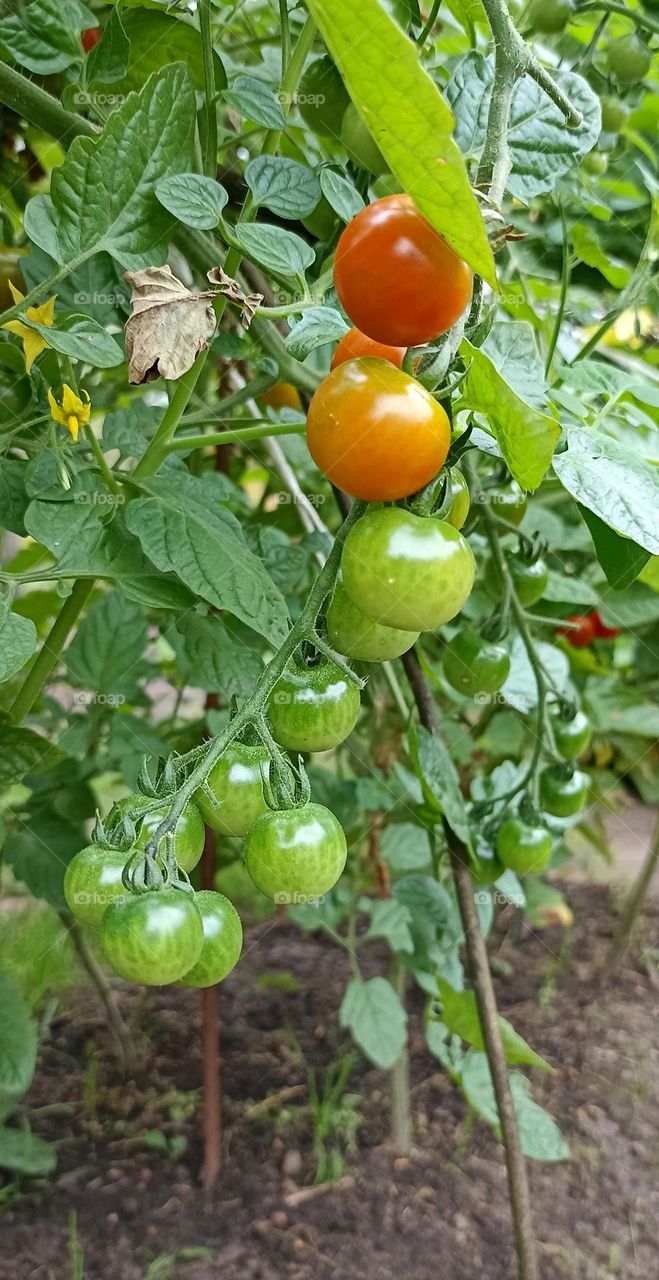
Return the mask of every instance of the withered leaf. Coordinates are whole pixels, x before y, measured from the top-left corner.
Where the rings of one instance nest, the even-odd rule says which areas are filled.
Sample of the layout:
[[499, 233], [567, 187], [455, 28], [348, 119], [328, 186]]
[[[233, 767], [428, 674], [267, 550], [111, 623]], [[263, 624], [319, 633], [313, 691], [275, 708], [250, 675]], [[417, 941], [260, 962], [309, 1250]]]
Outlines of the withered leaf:
[[153, 381], [160, 377], [170, 380], [177, 380], [191, 367], [198, 354], [207, 347], [215, 328], [216, 321], [211, 302], [212, 292], [191, 292], [173, 274], [167, 265], [126, 273], [124, 277], [132, 289], [131, 303], [132, 312], [125, 329], [125, 343], [130, 384], [138, 384]]
[[263, 295], [259, 293], [246, 295], [238, 282], [233, 278], [227, 275], [221, 267], [215, 267], [207, 272], [207, 277], [211, 283], [216, 285], [219, 292], [225, 295], [229, 301], [236, 303], [241, 306], [241, 322], [244, 328], [248, 328], [258, 307], [263, 301]]

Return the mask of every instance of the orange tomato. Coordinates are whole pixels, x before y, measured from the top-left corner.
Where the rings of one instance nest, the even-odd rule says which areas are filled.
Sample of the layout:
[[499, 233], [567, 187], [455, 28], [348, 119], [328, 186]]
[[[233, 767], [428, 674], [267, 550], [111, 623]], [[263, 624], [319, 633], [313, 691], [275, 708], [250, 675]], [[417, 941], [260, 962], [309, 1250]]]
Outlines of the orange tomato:
[[331, 363], [331, 369], [335, 368], [346, 361], [362, 357], [373, 357], [387, 360], [397, 368], [401, 368], [405, 353], [407, 348], [390, 346], [376, 341], [364, 334], [358, 329], [353, 327], [340, 341], [334, 353]]
[[276, 410], [287, 408], [298, 410], [302, 409], [301, 399], [297, 389], [292, 383], [281, 382], [261, 394], [260, 399], [265, 405]]

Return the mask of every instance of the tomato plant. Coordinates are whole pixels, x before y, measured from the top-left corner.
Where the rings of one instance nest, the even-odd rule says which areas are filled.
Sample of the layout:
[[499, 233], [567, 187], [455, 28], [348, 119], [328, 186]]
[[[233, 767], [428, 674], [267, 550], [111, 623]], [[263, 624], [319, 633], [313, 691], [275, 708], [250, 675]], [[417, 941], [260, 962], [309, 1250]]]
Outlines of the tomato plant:
[[324, 380], [312, 399], [307, 418], [307, 440], [314, 462], [333, 483], [351, 495], [371, 501], [392, 500], [404, 497], [422, 488], [436, 475], [446, 458], [450, 440], [450, 428], [445, 411], [419, 383], [386, 361], [366, 357], [339, 364]]
[[[177, 821], [173, 837], [174, 853], [179, 866], [186, 872], [190, 872], [198, 863], [204, 847], [204, 824], [198, 807], [191, 802], [184, 809]], [[144, 847], [167, 815], [168, 809], [166, 802], [159, 805], [147, 797], [130, 795], [117, 802], [109, 818], [121, 822], [125, 815], [132, 815], [135, 819], [136, 835], [136, 847]]]

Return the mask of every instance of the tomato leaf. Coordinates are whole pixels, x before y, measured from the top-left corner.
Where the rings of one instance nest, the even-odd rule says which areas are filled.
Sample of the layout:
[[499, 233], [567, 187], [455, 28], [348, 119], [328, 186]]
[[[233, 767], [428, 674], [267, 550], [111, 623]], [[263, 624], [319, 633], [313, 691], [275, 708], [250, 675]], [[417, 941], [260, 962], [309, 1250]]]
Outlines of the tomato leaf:
[[75, 0], [34, 0], [31, 4], [22, 6], [18, 12], [2, 19], [0, 23], [0, 47], [7, 51], [18, 64], [37, 74], [50, 75], [82, 61], [82, 50], [80, 40], [80, 30], [96, 26], [96, 18], [84, 5]]
[[496, 288], [496, 273], [492, 253], [476, 197], [472, 191], [463, 158], [452, 137], [454, 116], [418, 59], [417, 49], [377, 0], [308, 0], [308, 6], [353, 98], [393, 173], [413, 196], [420, 209], [449, 245], [481, 276]]
[[651, 553], [631, 539], [623, 537], [584, 506], [577, 504], [581, 515], [591, 534], [597, 557], [609, 583], [615, 590], [623, 590], [634, 582], [650, 558]]
[[[514, 1107], [518, 1122], [523, 1153], [529, 1158], [546, 1161], [568, 1160], [570, 1154], [569, 1148], [555, 1123], [548, 1113], [529, 1097], [530, 1084], [521, 1073], [513, 1071], [509, 1075]], [[460, 1077], [461, 1086], [469, 1103], [500, 1137], [499, 1115], [486, 1054], [478, 1053], [469, 1053], [463, 1066]]]
[[0, 1168], [31, 1176], [46, 1175], [54, 1171], [56, 1164], [56, 1150], [54, 1146], [38, 1136], [28, 1131], [5, 1127], [0, 1129]]
[[525, 402], [498, 371], [492, 359], [482, 350], [475, 347], [466, 338], [459, 349], [468, 363], [467, 374], [460, 388], [461, 396], [460, 407], [471, 409], [487, 418], [506, 462], [513, 476], [524, 489], [532, 490], [538, 487], [552, 459], [555, 446], [560, 436], [560, 426], [556, 421]]
[[286, 120], [281, 103], [268, 86], [261, 81], [249, 76], [238, 76], [224, 93], [224, 99], [245, 118], [269, 129], [281, 130], [285, 127]]
[[156, 195], [160, 203], [179, 221], [185, 225], [197, 229], [215, 229], [221, 214], [228, 201], [228, 195], [223, 186], [214, 179], [207, 176], [191, 173], [169, 175], [156, 183]]
[[[479, 1050], [484, 1049], [484, 1041], [475, 992], [470, 990], [457, 991], [442, 978], [438, 976], [437, 983], [442, 1002], [442, 1020], [449, 1030]], [[539, 1055], [535, 1052], [503, 1016], [498, 1017], [506, 1061], [513, 1063], [521, 1063], [551, 1071], [550, 1065]]]
[[303, 277], [305, 270], [314, 263], [315, 253], [311, 245], [294, 233], [268, 223], [236, 223], [231, 229], [231, 236], [238, 244], [246, 256], [272, 274], [288, 279], [292, 277], [298, 278]]
[[0, 974], [0, 1021], [3, 1031], [0, 1041], [0, 1098], [17, 1097], [25, 1093], [30, 1085], [36, 1064], [37, 1042], [37, 1027], [19, 993], [4, 974]]
[[321, 198], [321, 188], [317, 175], [308, 167], [285, 157], [262, 155], [251, 160], [245, 169], [245, 177], [257, 205], [266, 207], [281, 218], [298, 219], [310, 214]]
[[125, 600], [119, 590], [106, 593], [88, 610], [66, 652], [66, 663], [70, 682], [77, 687], [83, 687], [103, 696], [111, 704], [119, 705], [136, 694], [139, 679], [143, 674], [143, 656], [148, 640], [148, 631], [145, 613], [136, 603]]
[[323, 195], [332, 208], [342, 220], [347, 223], [364, 207], [364, 202], [358, 191], [345, 175], [340, 174], [329, 168], [325, 167], [320, 170], [319, 179]]
[[0, 623], [0, 682], [7, 680], [18, 672], [31, 657], [35, 650], [37, 642], [37, 635], [34, 623], [29, 619], [10, 612]]
[[124, 353], [113, 336], [106, 332], [103, 327], [91, 318], [76, 316], [69, 319], [67, 327], [46, 326], [24, 316], [20, 319], [29, 328], [40, 334], [47, 341], [48, 346], [71, 359], [86, 363], [95, 368], [113, 368], [123, 363]]
[[659, 500], [659, 476], [654, 468], [639, 457], [638, 450], [628, 448], [603, 432], [594, 432], [579, 428], [569, 428], [567, 448], [553, 459], [553, 468], [561, 482], [574, 499], [618, 533], [632, 540], [651, 554], [659, 554], [659, 529], [656, 518], [657, 504]]
[[472, 848], [472, 834], [470, 829], [464, 800], [461, 793], [458, 774], [448, 749], [441, 737], [428, 731], [422, 726], [410, 728], [410, 750], [416, 774], [421, 784], [426, 802], [443, 814], [449, 826], [468, 848]]
[[376, 977], [365, 982], [359, 978], [354, 978], [348, 983], [339, 1014], [340, 1025], [349, 1029], [356, 1043], [374, 1064], [384, 1069], [390, 1069], [399, 1057], [405, 1044], [407, 1015], [397, 994], [386, 978]]
[[[89, 79], [93, 79], [90, 92], [91, 106], [95, 97], [106, 83], [113, 85], [109, 94], [101, 94], [100, 104], [104, 113], [129, 92], [141, 89], [152, 75], [159, 72], [170, 64], [185, 63], [195, 91], [204, 89], [203, 47], [200, 33], [189, 20], [169, 14], [148, 10], [144, 5], [132, 11], [125, 5], [121, 5], [121, 18], [124, 34], [130, 45], [127, 70], [119, 79], [114, 73], [118, 64], [107, 61], [105, 68], [100, 61], [100, 51], [107, 34], [109, 24], [97, 49], [99, 53], [98, 72], [90, 57]], [[215, 51], [213, 61], [216, 90], [223, 90], [227, 82], [223, 64]]]
[[0, 737], [0, 786], [6, 787], [19, 780], [28, 773], [47, 770], [56, 766], [65, 758], [65, 754], [59, 747], [33, 731], [4, 725]]
[[349, 326], [338, 311], [332, 308], [319, 306], [306, 308], [300, 320], [295, 323], [284, 341], [288, 352], [298, 360], [303, 360], [315, 348], [340, 339], [348, 332]]

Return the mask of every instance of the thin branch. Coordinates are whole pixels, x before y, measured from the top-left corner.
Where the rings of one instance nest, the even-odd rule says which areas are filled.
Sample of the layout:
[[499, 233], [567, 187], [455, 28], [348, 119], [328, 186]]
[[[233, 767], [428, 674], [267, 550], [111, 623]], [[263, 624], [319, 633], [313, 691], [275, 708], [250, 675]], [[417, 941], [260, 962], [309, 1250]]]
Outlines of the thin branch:
[[134, 1046], [128, 1029], [117, 1006], [115, 994], [103, 970], [97, 961], [78, 922], [62, 915], [62, 921], [66, 927], [83, 966], [87, 972], [102, 1002], [106, 1012], [109, 1026], [116, 1043], [123, 1067], [129, 1067], [134, 1059]]

